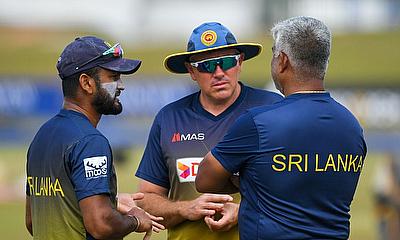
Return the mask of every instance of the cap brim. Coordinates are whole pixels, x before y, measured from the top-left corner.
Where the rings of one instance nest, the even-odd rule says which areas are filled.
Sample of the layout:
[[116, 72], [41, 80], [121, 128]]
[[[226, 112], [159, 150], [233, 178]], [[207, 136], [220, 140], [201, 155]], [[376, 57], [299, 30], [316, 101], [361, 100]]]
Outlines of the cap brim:
[[213, 48], [209, 48], [201, 50], [195, 51], [178, 53], [167, 56], [164, 60], [164, 65], [167, 70], [173, 73], [179, 73], [177, 74], [185, 73], [189, 73], [184, 63], [187, 62], [188, 58], [192, 55], [199, 53], [229, 48], [233, 48], [238, 50], [244, 54], [244, 60], [250, 59], [260, 54], [262, 50], [262, 45], [253, 43], [240, 43], [236, 44], [231, 44]]
[[136, 60], [123, 58], [116, 59], [116, 60], [102, 64], [99, 65], [99, 66], [108, 70], [118, 72], [122, 74], [131, 74], [135, 72], [140, 68], [141, 62], [140, 60]]

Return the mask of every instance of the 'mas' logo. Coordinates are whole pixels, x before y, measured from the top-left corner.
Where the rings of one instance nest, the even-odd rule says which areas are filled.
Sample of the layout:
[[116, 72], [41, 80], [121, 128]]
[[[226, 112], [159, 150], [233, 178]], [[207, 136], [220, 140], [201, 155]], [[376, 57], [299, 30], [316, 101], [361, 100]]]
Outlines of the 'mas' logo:
[[198, 167], [203, 158], [193, 157], [189, 158], [181, 158], [176, 160], [176, 162], [177, 174], [181, 183], [184, 182], [194, 182], [197, 175], [198, 169]]
[[96, 157], [86, 158], [82, 161], [84, 161], [85, 174], [86, 178], [87, 179], [102, 177], [106, 177], [107, 175], [107, 156], [98, 156]]
[[178, 132], [176, 133], [174, 133], [172, 137], [171, 142], [175, 142], [188, 141], [196, 140], [201, 141], [205, 139], [205, 134], [203, 133], [194, 133], [182, 134]]

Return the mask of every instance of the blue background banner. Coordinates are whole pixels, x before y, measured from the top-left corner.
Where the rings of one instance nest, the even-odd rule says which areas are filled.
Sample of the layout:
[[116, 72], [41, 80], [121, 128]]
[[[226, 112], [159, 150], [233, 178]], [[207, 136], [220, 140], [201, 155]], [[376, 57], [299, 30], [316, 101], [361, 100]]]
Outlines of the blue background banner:
[[[143, 146], [146, 142], [151, 123], [157, 112], [165, 105], [182, 97], [199, 90], [192, 80], [184, 79], [174, 80], [162, 78], [158, 79], [147, 79], [141, 80], [123, 79], [125, 89], [120, 97], [124, 108], [123, 113], [117, 116], [103, 116], [97, 128], [108, 137], [112, 146], [122, 148], [137, 145]], [[0, 80], [0, 144], [28, 144], [40, 126], [59, 111], [62, 106], [63, 98], [62, 94], [61, 83], [59, 79], [40, 81], [39, 79], [8, 78]], [[347, 89], [329, 89], [335, 99], [350, 109], [356, 116], [364, 127], [369, 149], [381, 151], [397, 151], [400, 140], [400, 89], [365, 89], [361, 88]]]

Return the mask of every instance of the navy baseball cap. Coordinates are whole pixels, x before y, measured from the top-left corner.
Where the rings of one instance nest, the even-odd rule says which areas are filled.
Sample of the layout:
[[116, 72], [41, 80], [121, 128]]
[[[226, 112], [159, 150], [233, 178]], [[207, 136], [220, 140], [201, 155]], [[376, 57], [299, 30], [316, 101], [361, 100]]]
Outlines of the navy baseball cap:
[[221, 24], [217, 22], [206, 22], [194, 29], [189, 39], [186, 52], [178, 53], [167, 56], [164, 61], [164, 65], [167, 70], [174, 73], [188, 73], [184, 63], [188, 61], [189, 57], [194, 54], [203, 52], [229, 48], [237, 49], [239, 52], [244, 53], [244, 60], [250, 59], [260, 54], [262, 50], [262, 45], [254, 43], [238, 43], [231, 31]]
[[113, 46], [102, 39], [92, 36], [77, 37], [75, 40], [65, 47], [59, 58], [56, 66], [58, 70], [59, 75], [62, 79], [95, 67], [101, 67], [108, 70], [118, 72], [122, 74], [131, 74], [137, 71], [141, 64], [140, 60], [127, 59], [122, 57], [123, 53], [122, 47], [118, 43]]

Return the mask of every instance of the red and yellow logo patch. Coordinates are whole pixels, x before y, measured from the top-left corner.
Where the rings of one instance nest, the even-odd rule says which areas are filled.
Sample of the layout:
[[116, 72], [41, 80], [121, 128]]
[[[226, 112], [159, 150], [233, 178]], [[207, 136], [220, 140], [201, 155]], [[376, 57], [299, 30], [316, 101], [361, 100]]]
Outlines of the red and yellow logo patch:
[[201, 41], [204, 45], [209, 46], [213, 45], [216, 41], [217, 39], [217, 35], [214, 31], [210, 30], [208, 30], [204, 32], [203, 33], [201, 36]]

